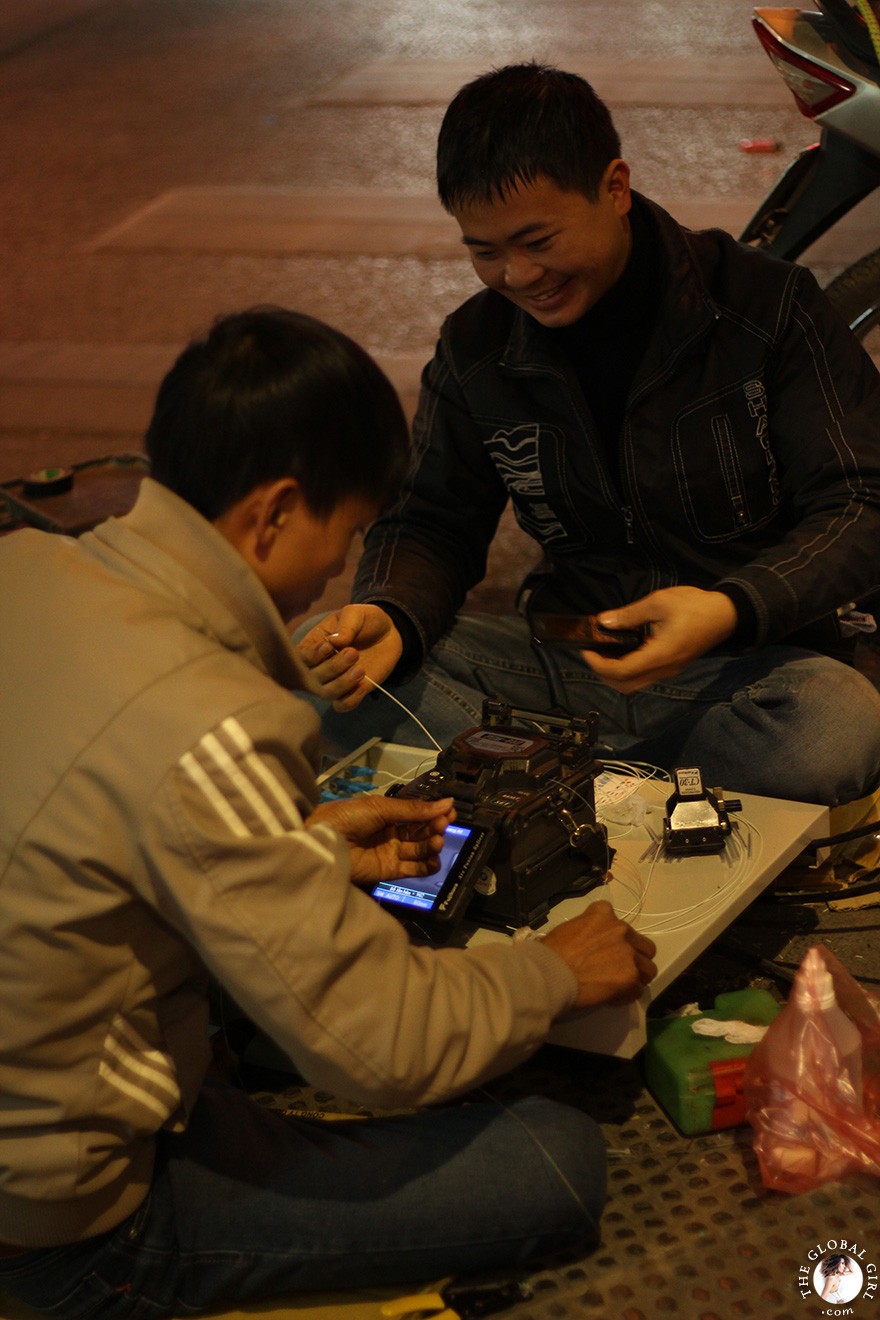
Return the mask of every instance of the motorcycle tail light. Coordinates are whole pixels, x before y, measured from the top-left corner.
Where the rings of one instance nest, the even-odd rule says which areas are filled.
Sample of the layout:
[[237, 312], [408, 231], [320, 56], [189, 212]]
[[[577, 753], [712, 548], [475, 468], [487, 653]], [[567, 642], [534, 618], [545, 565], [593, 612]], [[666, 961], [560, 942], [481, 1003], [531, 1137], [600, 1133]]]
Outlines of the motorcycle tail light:
[[752, 21], [759, 40], [791, 92], [800, 111], [811, 120], [852, 96], [857, 90], [854, 84], [839, 74], [793, 50], [782, 41], [774, 31], [755, 17]]

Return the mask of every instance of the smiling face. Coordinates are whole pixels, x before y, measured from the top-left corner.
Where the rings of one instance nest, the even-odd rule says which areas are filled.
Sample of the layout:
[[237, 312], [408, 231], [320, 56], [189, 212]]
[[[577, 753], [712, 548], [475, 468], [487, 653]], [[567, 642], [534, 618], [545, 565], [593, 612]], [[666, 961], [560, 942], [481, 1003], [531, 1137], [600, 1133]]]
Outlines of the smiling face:
[[572, 325], [615, 285], [626, 267], [631, 247], [629, 169], [619, 158], [608, 165], [594, 202], [579, 192], [565, 191], [545, 176], [506, 194], [502, 200], [461, 205], [453, 210], [478, 278], [489, 288], [501, 294], [549, 329]]

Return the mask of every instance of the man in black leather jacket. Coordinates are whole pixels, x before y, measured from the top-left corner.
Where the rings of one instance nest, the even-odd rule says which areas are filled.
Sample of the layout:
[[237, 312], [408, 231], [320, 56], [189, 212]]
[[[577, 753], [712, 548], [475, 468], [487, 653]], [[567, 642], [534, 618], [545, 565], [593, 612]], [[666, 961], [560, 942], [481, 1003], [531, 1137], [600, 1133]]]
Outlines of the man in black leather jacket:
[[[479, 719], [483, 694], [496, 695], [532, 709], [598, 710], [601, 742], [617, 755], [663, 764], [696, 764], [724, 788], [835, 803], [863, 795], [880, 780], [880, 695], [846, 662], [855, 601], [880, 581], [880, 376], [806, 270], [744, 247], [722, 231], [689, 232], [631, 187], [609, 111], [580, 77], [529, 63], [486, 74], [461, 90], [446, 113], [438, 145], [438, 185], [485, 289], [449, 317], [423, 379], [412, 468], [397, 504], [369, 530], [351, 604], [308, 633], [302, 649], [338, 713], [324, 723], [331, 738], [354, 746], [372, 733], [411, 743], [425, 740], [384, 696], [359, 704], [388, 675], [398, 696], [440, 743]], [[520, 596], [520, 613], [506, 619], [456, 613], [485, 570], [487, 552], [507, 499], [544, 556]], [[604, 628], [642, 631], [644, 643], [626, 655], [550, 648], [535, 641], [536, 614], [598, 614]]]

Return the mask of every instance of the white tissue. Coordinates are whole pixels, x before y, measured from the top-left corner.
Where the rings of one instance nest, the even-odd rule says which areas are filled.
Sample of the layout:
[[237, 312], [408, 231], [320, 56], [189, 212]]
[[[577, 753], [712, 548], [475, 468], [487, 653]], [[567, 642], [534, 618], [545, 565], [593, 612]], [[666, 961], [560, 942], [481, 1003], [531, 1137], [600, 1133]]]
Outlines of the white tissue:
[[761, 1040], [767, 1030], [767, 1026], [750, 1024], [740, 1020], [718, 1020], [707, 1018], [699, 1018], [692, 1023], [692, 1029], [695, 1033], [703, 1036], [722, 1037], [728, 1042], [736, 1044], [752, 1044]]

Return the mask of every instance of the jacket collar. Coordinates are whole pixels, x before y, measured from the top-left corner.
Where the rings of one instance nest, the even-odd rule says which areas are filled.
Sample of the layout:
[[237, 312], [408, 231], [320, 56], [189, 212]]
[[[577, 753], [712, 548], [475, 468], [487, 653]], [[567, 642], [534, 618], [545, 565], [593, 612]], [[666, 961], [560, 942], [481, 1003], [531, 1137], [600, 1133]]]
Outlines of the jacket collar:
[[[693, 242], [693, 235], [660, 206], [637, 192], [633, 192], [633, 204], [642, 209], [658, 232], [667, 272], [667, 288], [661, 303], [658, 320], [663, 332], [663, 343], [658, 347], [664, 359], [676, 352], [683, 342], [708, 329], [717, 318], [718, 313], [706, 283]], [[515, 309], [508, 339], [500, 360], [501, 367], [559, 371], [559, 359], [554, 342], [554, 334], [520, 309]], [[654, 351], [659, 351], [655, 338]]]
[[279, 612], [259, 579], [223, 535], [189, 504], [149, 477], [143, 478], [134, 508], [121, 519], [111, 518], [89, 534], [108, 545], [132, 565], [132, 573], [158, 593], [183, 600], [194, 624], [229, 650], [243, 654], [284, 688], [312, 690], [307, 670], [298, 657]]

